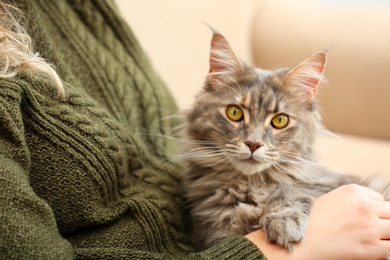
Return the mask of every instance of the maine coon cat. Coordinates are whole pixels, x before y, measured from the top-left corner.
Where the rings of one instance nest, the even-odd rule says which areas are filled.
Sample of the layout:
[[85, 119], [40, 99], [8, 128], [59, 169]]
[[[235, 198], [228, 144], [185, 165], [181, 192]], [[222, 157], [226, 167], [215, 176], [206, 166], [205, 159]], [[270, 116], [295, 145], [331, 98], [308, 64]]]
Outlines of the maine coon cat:
[[337, 174], [322, 167], [316, 160], [314, 150], [315, 139], [323, 130], [320, 114], [316, 102], [316, 91], [323, 78], [323, 72], [327, 57], [327, 52], [316, 52], [293, 68], [270, 71], [251, 67], [240, 61], [234, 53], [227, 41], [220, 33], [214, 31], [211, 42], [210, 61], [210, 71], [203, 89], [196, 98], [194, 105], [187, 113], [184, 133], [186, 140], [183, 151], [186, 162], [186, 171], [183, 178], [183, 188], [190, 213], [193, 227], [192, 236], [195, 245], [200, 249], [204, 249], [234, 234], [244, 235], [258, 229], [263, 229], [268, 240], [291, 250], [294, 243], [302, 240], [312, 200], [344, 184], [357, 183], [373, 187], [385, 194], [386, 186], [374, 179], [364, 181], [352, 176]]

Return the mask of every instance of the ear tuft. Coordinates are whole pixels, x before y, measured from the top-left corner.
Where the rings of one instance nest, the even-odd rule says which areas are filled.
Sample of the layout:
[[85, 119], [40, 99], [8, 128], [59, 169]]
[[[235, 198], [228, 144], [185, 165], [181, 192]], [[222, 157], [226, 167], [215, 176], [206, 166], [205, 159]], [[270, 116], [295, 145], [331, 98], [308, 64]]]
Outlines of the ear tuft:
[[213, 36], [211, 41], [210, 58], [209, 62], [210, 64], [209, 80], [212, 85], [225, 85], [230, 82], [234, 82], [236, 73], [243, 69], [243, 65], [237, 57], [227, 41], [224, 36], [210, 26], [213, 32]]
[[326, 64], [327, 58], [327, 53], [322, 51], [315, 53], [292, 69], [285, 75], [284, 79], [286, 85], [294, 91], [300, 93], [307, 100], [311, 100], [314, 98], [317, 88], [321, 81], [325, 81], [323, 71]]

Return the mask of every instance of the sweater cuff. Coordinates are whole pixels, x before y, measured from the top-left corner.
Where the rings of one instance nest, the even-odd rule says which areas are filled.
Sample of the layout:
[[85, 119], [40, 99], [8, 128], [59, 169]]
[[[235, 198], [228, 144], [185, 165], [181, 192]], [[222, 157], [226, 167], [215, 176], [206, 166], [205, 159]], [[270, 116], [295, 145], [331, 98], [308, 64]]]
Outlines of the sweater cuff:
[[246, 238], [241, 236], [235, 236], [225, 240], [218, 244], [204, 251], [199, 253], [199, 256], [203, 255], [207, 259], [211, 259], [215, 260], [220, 259], [243, 259], [248, 260], [246, 259], [266, 260], [266, 258], [261, 252], [256, 245]]

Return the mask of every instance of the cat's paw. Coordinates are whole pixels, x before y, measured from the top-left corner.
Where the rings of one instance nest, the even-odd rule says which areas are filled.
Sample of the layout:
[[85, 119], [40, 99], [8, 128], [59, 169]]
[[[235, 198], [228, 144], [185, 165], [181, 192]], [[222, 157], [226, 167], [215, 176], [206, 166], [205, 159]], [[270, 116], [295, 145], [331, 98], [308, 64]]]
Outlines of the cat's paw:
[[275, 243], [288, 249], [292, 252], [294, 243], [299, 242], [303, 237], [304, 231], [306, 227], [308, 215], [304, 212], [295, 210], [287, 210], [282, 212], [274, 212], [266, 215], [262, 220], [261, 225], [265, 232], [266, 238], [271, 242]]

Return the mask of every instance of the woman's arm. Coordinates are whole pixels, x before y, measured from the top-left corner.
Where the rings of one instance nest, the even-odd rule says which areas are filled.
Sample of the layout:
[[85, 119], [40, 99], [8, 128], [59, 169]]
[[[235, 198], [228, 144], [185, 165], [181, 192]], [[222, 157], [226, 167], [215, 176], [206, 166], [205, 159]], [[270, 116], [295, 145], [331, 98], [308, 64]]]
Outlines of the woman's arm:
[[25, 138], [25, 132], [20, 108], [21, 104], [22, 87], [15, 81], [2, 79], [0, 82], [0, 235], [0, 252], [1, 258], [9, 259], [18, 258], [44, 258], [73, 259], [73, 249], [70, 243], [63, 239], [59, 233], [54, 215], [49, 205], [34, 192], [30, 185], [29, 175], [30, 169], [30, 153]]

